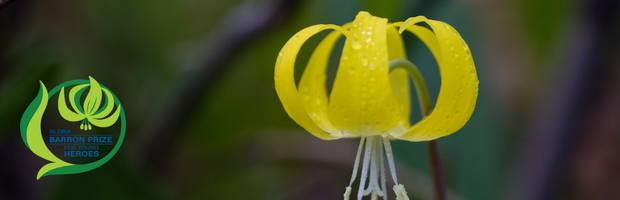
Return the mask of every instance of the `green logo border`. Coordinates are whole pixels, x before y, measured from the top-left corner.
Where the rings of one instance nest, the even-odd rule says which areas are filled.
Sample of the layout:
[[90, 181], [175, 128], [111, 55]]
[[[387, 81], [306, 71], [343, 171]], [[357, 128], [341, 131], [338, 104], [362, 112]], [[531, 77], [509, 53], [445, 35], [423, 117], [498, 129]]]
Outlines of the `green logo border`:
[[37, 174], [37, 180], [45, 176], [51, 175], [74, 174], [85, 172], [95, 169], [109, 161], [117, 152], [122, 144], [125, 136], [126, 128], [126, 122], [124, 110], [115, 94], [103, 85], [100, 86], [108, 90], [114, 98], [114, 102], [116, 106], [120, 106], [121, 132], [118, 140], [111, 152], [99, 160], [85, 164], [74, 164], [63, 161], [52, 153], [47, 147], [43, 139], [41, 131], [41, 120], [44, 112], [47, 106], [48, 99], [59, 91], [62, 87], [66, 87], [81, 84], [90, 84], [89, 80], [79, 79], [65, 82], [55, 87], [48, 93], [44, 84], [40, 80], [40, 89], [38, 94], [27, 108], [22, 117], [20, 124], [21, 135], [27, 147], [37, 155], [51, 162], [42, 167]]

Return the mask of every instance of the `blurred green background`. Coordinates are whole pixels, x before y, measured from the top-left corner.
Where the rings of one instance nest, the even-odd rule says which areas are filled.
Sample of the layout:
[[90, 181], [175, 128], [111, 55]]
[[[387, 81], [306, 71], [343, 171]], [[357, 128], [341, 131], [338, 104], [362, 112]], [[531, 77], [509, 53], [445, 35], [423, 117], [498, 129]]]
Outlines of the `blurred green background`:
[[[512, 0], [502, 1], [362, 0], [252, 0], [206, 1], [191, 0], [81, 1], [64, 0], [52, 1], [18, 0], [0, 9], [0, 199], [341, 199], [350, 177], [358, 139], [326, 141], [313, 137], [287, 116], [275, 92], [273, 78], [276, 56], [287, 40], [299, 30], [314, 24], [343, 24], [353, 20], [358, 11], [364, 10], [395, 23], [419, 15], [446, 22], [458, 30], [471, 49], [480, 81], [480, 90], [476, 109], [470, 121], [458, 132], [438, 140], [450, 199], [492, 200], [497, 199], [620, 199], [620, 39], [620, 2], [610, 0]], [[28, 150], [21, 139], [18, 124], [25, 109], [37, 93], [39, 80], [51, 87], [68, 80], [83, 79], [92, 76], [115, 92], [124, 106], [129, 129], [121, 149], [111, 161], [95, 170], [80, 174], [45, 177], [36, 181], [36, 173], [46, 162]], [[397, 141], [393, 143], [399, 177], [406, 187], [411, 199], [432, 199], [426, 144]], [[440, 85], [439, 70], [428, 49], [415, 36], [404, 34], [409, 59], [419, 66], [428, 84], [432, 102], [436, 100]], [[310, 39], [303, 47], [298, 57], [297, 80], [314, 48], [328, 32], [324, 32]], [[329, 65], [328, 81], [333, 81], [343, 42], [342, 38], [336, 46]], [[420, 119], [416, 105], [411, 118]]]

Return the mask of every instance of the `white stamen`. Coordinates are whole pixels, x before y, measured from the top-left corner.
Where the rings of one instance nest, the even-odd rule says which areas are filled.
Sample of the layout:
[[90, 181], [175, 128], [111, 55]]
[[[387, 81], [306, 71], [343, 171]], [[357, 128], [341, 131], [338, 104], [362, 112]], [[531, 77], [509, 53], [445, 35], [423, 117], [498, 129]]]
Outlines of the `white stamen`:
[[349, 198], [351, 191], [351, 187], [349, 186], [350, 187], [346, 187], [346, 190], [343, 196], [344, 196], [344, 200], [349, 200]]
[[398, 185], [397, 177], [396, 177], [394, 161], [392, 150], [389, 140], [387, 137], [383, 137], [383, 140], [384, 146], [388, 160], [388, 163], [392, 177], [393, 180], [396, 185]]
[[372, 151], [372, 145], [374, 137], [368, 137], [365, 147], [364, 157], [363, 161], [362, 174], [360, 181], [360, 185], [357, 196], [359, 200], [361, 200], [363, 196], [364, 189], [367, 176], [369, 168], [370, 160], [370, 155]]
[[394, 186], [393, 189], [397, 196], [396, 200], [409, 200], [408, 196], [407, 195], [407, 191], [406, 193], [404, 186], [402, 184], [398, 184]]
[[355, 179], [356, 179], [359, 163], [360, 156], [364, 141], [366, 137], [361, 137], [360, 142], [358, 146], [358, 150], [357, 151], [355, 160], [354, 164], [354, 168], [353, 170], [351, 179], [349, 184], [347, 188], [346, 186], [346, 190], [344, 196], [344, 200], [348, 200], [351, 192], [351, 186]]
[[358, 149], [356, 155], [354, 167], [352, 175], [349, 186], [350, 188], [352, 184], [356, 178], [358, 169], [360, 156], [363, 144], [366, 137], [363, 137], [362, 135], [360, 142], [358, 146]]
[[[377, 200], [379, 196], [383, 197], [383, 200], [388, 200], [387, 193], [385, 168], [383, 150], [385, 150], [391, 175], [395, 183], [393, 189], [396, 194], [396, 200], [409, 200], [407, 193], [403, 185], [398, 183], [395, 170], [394, 158], [390, 142], [387, 137], [377, 135], [375, 136], [365, 136], [361, 137], [360, 143], [356, 154], [355, 163], [352, 176], [349, 184], [343, 196], [345, 200], [349, 200], [350, 194], [352, 190], [351, 186], [355, 180], [357, 176], [362, 148], [364, 152], [361, 173], [360, 184], [357, 196], [357, 200], [361, 200], [363, 196], [371, 195], [371, 200]], [[365, 189], [366, 181], [368, 178], [368, 187]], [[379, 184], [379, 175], [381, 179], [381, 184]]]

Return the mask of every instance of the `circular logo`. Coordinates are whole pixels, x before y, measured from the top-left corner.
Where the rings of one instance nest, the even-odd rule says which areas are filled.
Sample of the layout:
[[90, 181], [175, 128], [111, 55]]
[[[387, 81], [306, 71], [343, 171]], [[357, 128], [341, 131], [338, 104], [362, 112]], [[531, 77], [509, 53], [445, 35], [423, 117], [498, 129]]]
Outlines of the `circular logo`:
[[[124, 139], [126, 127], [125, 114], [120, 102], [116, 96], [106, 87], [100, 84], [93, 78], [89, 76], [89, 80], [78, 79], [65, 82], [55, 87], [49, 92], [41, 81], [39, 93], [27, 108], [22, 117], [20, 124], [21, 135], [24, 142], [29, 149], [38, 156], [51, 162], [43, 166], [37, 174], [37, 179], [50, 175], [75, 174], [90, 171], [104, 164], [114, 156], [120, 147]], [[42, 126], [42, 118], [51, 122]], [[45, 138], [42, 132], [49, 133]], [[51, 97], [58, 93], [57, 99]], [[87, 96], [83, 96], [88, 89]], [[53, 106], [48, 107], [48, 103]]]

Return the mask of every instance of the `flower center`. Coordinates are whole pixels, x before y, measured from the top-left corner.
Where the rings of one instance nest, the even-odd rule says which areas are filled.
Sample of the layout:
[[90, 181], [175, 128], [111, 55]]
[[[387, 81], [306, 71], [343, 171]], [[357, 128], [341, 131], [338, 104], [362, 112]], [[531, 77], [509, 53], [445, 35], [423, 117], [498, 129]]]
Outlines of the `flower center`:
[[[386, 180], [383, 151], [384, 149], [387, 156], [388, 164], [395, 185], [393, 189], [397, 196], [397, 200], [409, 200], [402, 184], [398, 184], [395, 169], [393, 155], [389, 139], [379, 135], [373, 136], [363, 136], [361, 139], [356, 156], [353, 172], [349, 185], [346, 189], [344, 196], [344, 200], [348, 200], [351, 192], [351, 186], [356, 179], [362, 148], [364, 151], [361, 176], [359, 189], [357, 195], [357, 199], [361, 200], [363, 196], [371, 195], [373, 200], [380, 196], [387, 200]], [[366, 188], [366, 179], [368, 179], [368, 185]], [[379, 182], [379, 178], [381, 178], [381, 182]]]

